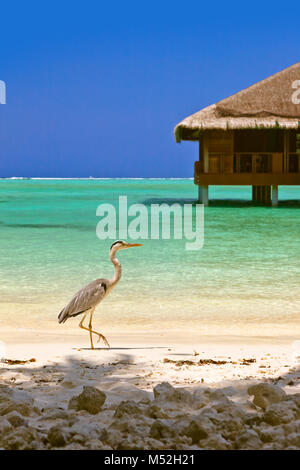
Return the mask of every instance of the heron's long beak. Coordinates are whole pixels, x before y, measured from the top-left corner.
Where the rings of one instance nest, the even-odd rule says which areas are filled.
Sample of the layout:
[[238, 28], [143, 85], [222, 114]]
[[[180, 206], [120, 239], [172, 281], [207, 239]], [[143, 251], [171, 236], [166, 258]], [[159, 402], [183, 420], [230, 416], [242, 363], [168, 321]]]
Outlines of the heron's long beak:
[[144, 244], [135, 243], [127, 243], [127, 248], [134, 247], [144, 246], [142, 245]]

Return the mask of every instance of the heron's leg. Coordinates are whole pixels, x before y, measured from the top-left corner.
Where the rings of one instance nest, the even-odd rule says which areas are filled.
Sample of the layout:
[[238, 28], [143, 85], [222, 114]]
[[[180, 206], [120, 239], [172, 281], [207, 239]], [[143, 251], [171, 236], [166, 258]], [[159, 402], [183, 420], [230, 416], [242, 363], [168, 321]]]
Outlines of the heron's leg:
[[[89, 331], [90, 336], [91, 348], [92, 349], [94, 349], [92, 338], [92, 334], [91, 329], [84, 326], [83, 325], [83, 321], [84, 321], [86, 317], [89, 312], [88, 312], [84, 314], [82, 319], [79, 324], [79, 327], [88, 331]], [[93, 310], [91, 310], [91, 317], [93, 313]]]
[[[92, 309], [91, 309], [84, 314], [82, 319], [79, 325], [79, 327], [89, 332], [90, 336], [91, 345], [91, 349], [94, 349], [92, 337], [92, 333], [98, 335], [98, 343], [102, 337], [105, 344], [109, 349], [110, 347], [110, 346], [104, 335], [93, 330], [92, 329], [92, 318], [95, 308]], [[90, 316], [89, 327], [84, 326], [83, 323], [88, 313], [90, 313]]]
[[89, 331], [91, 344], [91, 348], [94, 349], [92, 335], [92, 327], [91, 329], [92, 323], [92, 318], [94, 311], [94, 310], [93, 308], [90, 312], [90, 314], [89, 327], [88, 325]]
[[83, 317], [80, 322], [79, 325], [80, 328], [87, 329], [83, 326], [83, 322], [86, 317], [88, 312], [86, 313], [84, 313]]
[[105, 344], [109, 349], [110, 347], [110, 345], [105, 336], [99, 333], [95, 333], [98, 334], [99, 338], [98, 337], [98, 342], [99, 342], [101, 338]]
[[104, 335], [93, 330], [92, 329], [92, 320], [93, 314], [95, 309], [91, 310], [89, 325], [90, 332], [94, 333], [94, 334], [98, 335], [98, 343], [101, 339], [101, 337], [107, 347], [110, 348], [110, 346], [107, 340]]

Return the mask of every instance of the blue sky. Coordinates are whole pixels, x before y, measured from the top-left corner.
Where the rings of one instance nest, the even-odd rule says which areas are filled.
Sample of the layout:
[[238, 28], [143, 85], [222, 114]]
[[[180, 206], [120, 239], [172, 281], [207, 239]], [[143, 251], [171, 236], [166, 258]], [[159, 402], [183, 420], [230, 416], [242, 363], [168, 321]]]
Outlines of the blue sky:
[[0, 176], [87, 177], [187, 177], [193, 175], [193, 163], [197, 156], [197, 145], [187, 142], [176, 144], [173, 135], [173, 127], [186, 116], [300, 60], [300, 5], [295, 2], [281, 3], [265, 1], [240, 2], [162, 1], [141, 2], [63, 1], [35, 1], [1, 3], [0, 56], [0, 80], [5, 80], [7, 87], [7, 105], [0, 105]]

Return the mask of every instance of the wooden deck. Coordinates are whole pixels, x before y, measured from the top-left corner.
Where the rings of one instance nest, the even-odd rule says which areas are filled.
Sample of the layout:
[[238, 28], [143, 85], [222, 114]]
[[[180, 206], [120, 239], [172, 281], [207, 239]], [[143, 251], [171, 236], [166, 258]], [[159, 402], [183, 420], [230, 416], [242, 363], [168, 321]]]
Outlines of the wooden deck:
[[296, 185], [300, 185], [300, 153], [290, 153], [286, 155], [282, 153], [269, 153], [265, 152], [251, 153], [244, 152], [242, 153], [227, 154], [215, 153], [209, 153], [208, 162], [205, 169], [199, 160], [195, 162], [194, 182], [198, 185]]

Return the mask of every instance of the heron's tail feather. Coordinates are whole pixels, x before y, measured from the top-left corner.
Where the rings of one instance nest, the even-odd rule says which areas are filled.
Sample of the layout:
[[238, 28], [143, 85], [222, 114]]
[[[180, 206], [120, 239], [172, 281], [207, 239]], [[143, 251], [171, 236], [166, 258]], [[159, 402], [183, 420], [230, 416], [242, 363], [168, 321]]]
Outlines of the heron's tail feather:
[[69, 316], [65, 309], [63, 309], [60, 313], [58, 317], [58, 323], [64, 323], [69, 317]]
[[89, 310], [82, 310], [78, 312], [70, 313], [68, 311], [66, 306], [60, 313], [58, 317], [58, 323], [65, 323], [69, 318], [78, 316], [79, 315], [84, 313]]

